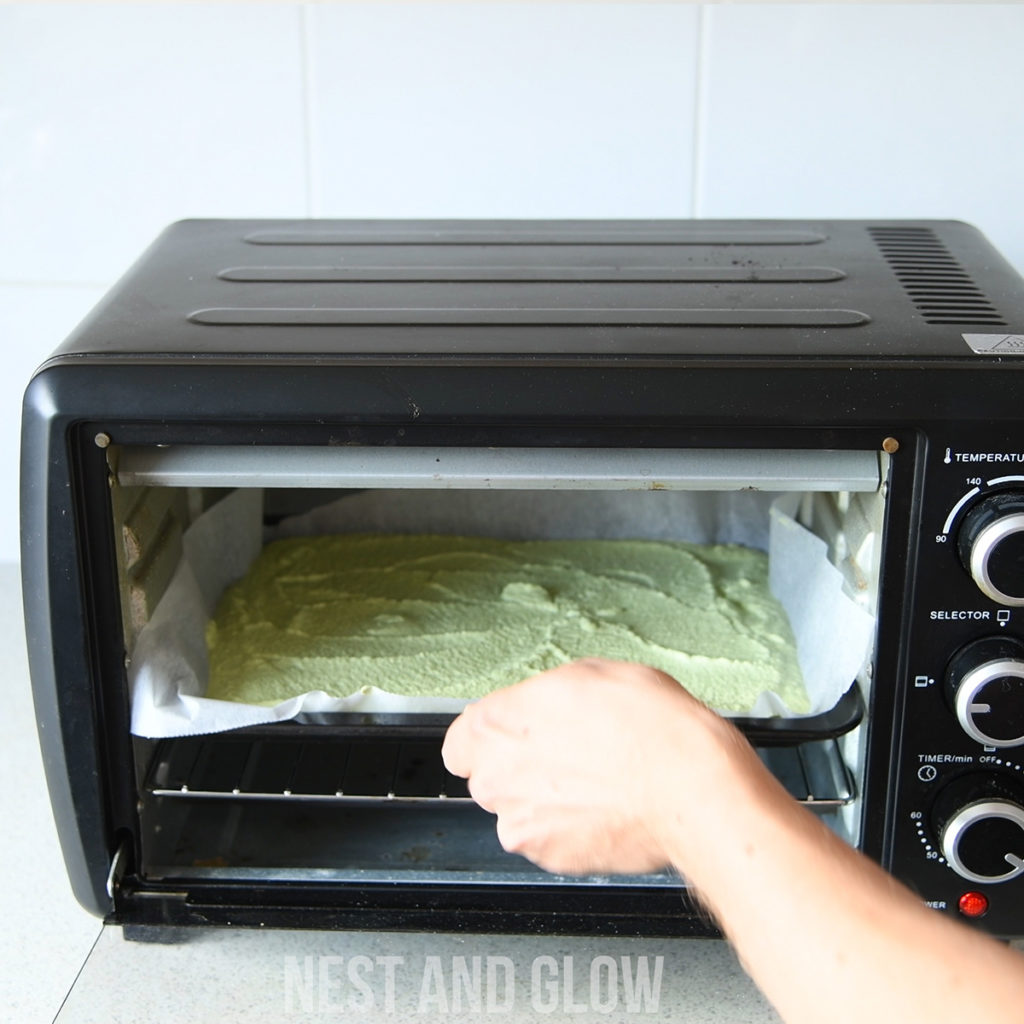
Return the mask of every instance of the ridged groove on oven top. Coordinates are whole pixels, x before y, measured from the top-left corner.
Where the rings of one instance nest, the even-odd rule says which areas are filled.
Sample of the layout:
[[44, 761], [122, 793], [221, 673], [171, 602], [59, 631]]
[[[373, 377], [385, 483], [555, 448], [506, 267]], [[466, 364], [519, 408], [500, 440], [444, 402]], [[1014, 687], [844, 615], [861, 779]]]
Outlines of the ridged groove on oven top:
[[528, 283], [559, 282], [594, 283], [614, 281], [730, 284], [741, 283], [817, 283], [841, 280], [846, 275], [840, 270], [828, 267], [734, 266], [727, 267], [638, 265], [634, 266], [617, 266], [586, 264], [571, 266], [437, 263], [418, 265], [407, 261], [392, 265], [384, 265], [378, 261], [370, 265], [246, 265], [226, 268], [217, 275], [221, 280], [243, 283], [275, 282], [326, 283], [424, 282], [435, 283], [458, 281], [488, 282], [509, 281]]
[[869, 316], [856, 310], [787, 308], [769, 309], [721, 309], [660, 306], [654, 307], [556, 307], [531, 304], [527, 306], [482, 306], [338, 307], [307, 306], [301, 307], [213, 307], [195, 310], [187, 317], [191, 322], [208, 326], [359, 326], [382, 325], [409, 326], [499, 325], [504, 326], [591, 326], [596, 325], [694, 327], [848, 327], [870, 322]]
[[690, 245], [703, 246], [804, 245], [821, 243], [828, 237], [817, 230], [796, 226], [741, 226], [710, 225], [677, 220], [673, 221], [574, 223], [567, 226], [556, 222], [527, 224], [511, 221], [495, 226], [486, 223], [448, 222], [442, 225], [424, 222], [379, 221], [368, 227], [355, 222], [344, 224], [261, 229], [245, 234], [244, 240], [247, 244], [278, 246], [419, 245], [533, 245], [576, 246], [596, 243], [620, 245]]

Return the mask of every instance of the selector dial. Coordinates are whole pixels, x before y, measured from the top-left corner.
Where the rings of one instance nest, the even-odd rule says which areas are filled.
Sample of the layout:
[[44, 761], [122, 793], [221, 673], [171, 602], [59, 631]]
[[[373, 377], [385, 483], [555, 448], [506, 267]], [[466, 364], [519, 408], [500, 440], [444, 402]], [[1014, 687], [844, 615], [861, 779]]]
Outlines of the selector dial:
[[1024, 874], [1024, 789], [1012, 779], [994, 775], [970, 775], [957, 779], [942, 791], [936, 802], [933, 820], [939, 839], [942, 853], [950, 867], [963, 878], [976, 883], [1006, 882]]
[[1017, 492], [1001, 492], [981, 500], [966, 515], [958, 537], [958, 549], [961, 560], [981, 591], [995, 602], [1005, 606], [1024, 606], [1024, 494]]
[[950, 661], [946, 676], [947, 692], [960, 725], [969, 737], [986, 746], [1000, 748], [1024, 745], [1024, 643], [1009, 637], [990, 637], [969, 644]]

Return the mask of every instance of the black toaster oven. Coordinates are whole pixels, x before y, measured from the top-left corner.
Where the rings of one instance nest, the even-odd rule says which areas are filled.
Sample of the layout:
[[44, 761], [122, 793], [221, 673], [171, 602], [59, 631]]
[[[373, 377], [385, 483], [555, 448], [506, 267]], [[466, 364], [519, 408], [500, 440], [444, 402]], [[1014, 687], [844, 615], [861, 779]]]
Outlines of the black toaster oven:
[[[736, 535], [765, 548], [796, 606], [827, 576], [844, 614], [805, 609], [800, 659], [827, 659], [860, 629], [859, 646], [806, 714], [767, 706], [736, 721], [791, 792], [943, 914], [967, 917], [1000, 936], [1024, 936], [1024, 291], [1020, 278], [973, 227], [952, 221], [191, 221], [170, 227], [31, 380], [25, 397], [22, 460], [23, 583], [31, 674], [48, 785], [71, 884], [85, 908], [136, 932], [195, 924], [687, 935], [713, 931], [677, 876], [553, 877], [499, 848], [491, 819], [444, 770], [438, 751], [453, 711], [305, 706], [287, 715], [242, 719], [203, 704], [202, 655], [174, 632], [184, 620], [202, 630], [218, 575], [175, 589], [190, 554], [199, 569], [239, 559], [238, 537], [255, 546], [287, 520], [360, 507], [372, 530], [401, 505], [401, 526], [463, 524], [469, 507], [483, 532], [538, 536], [629, 536], [658, 524], [659, 536]], [[780, 514], [814, 549], [817, 563], [769, 547]], [[142, 711], [143, 676], [159, 673], [167, 686]], [[213, 516], [220, 532], [196, 550], [192, 531]]]

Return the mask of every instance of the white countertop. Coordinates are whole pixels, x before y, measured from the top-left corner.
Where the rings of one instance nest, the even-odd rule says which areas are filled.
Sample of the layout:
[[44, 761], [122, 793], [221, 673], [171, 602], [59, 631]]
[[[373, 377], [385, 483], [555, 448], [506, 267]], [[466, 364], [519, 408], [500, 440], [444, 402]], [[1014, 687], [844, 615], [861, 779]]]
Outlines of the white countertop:
[[[203, 930], [176, 946], [125, 942], [119, 927], [104, 926], [76, 905], [67, 883], [50, 811], [37, 744], [25, 653], [18, 566], [0, 563], [0, 659], [9, 707], [0, 727], [4, 785], [0, 789], [0, 820], [9, 823], [0, 861], [2, 919], [7, 922], [0, 939], [0, 1003], [19, 1024], [57, 1021], [61, 1024], [213, 1022], [249, 1024], [357, 1019], [363, 1022], [425, 1020], [603, 1021], [662, 1020], [699, 1024], [767, 1024], [779, 1019], [743, 972], [730, 948], [720, 941], [219, 929]], [[629, 1004], [625, 973], [635, 976], [645, 964], [653, 983], [647, 1000]], [[471, 976], [478, 969], [480, 986], [456, 984], [463, 968]], [[661, 989], [652, 987], [660, 957]], [[470, 1000], [479, 992], [479, 1010]]]

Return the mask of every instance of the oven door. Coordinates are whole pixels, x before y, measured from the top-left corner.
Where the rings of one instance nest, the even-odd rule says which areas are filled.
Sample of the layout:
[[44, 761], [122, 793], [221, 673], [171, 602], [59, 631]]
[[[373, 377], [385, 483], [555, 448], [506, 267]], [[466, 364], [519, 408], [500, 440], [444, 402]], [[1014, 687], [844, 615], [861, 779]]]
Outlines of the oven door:
[[[444, 771], [439, 749], [453, 713], [391, 712], [301, 711], [286, 721], [234, 726], [197, 735], [132, 736], [126, 749], [134, 781], [120, 802], [126, 813], [110, 881], [115, 921], [142, 926], [217, 923], [293, 926], [689, 934], [714, 933], [706, 917], [687, 897], [685, 883], [671, 872], [634, 876], [568, 878], [546, 874], [498, 845], [493, 818], [470, 801], [463, 782]], [[869, 616], [876, 610], [888, 466], [885, 454], [864, 449], [613, 447], [579, 434], [576, 445], [466, 444], [456, 430], [445, 440], [434, 430], [430, 444], [417, 444], [411, 431], [400, 445], [274, 446], [111, 444], [104, 449], [110, 516], [107, 536], [117, 564], [120, 624], [129, 666], [122, 687], [135, 679], [151, 625], [187, 554], [189, 529], [237, 506], [256, 519], [244, 527], [259, 538], [275, 536], [296, 522], [389, 523], [396, 529], [475, 529], [496, 536], [613, 535], [649, 530], [681, 540], [720, 539], [724, 529], [768, 548], [772, 510], [782, 503], [822, 550], [851, 602]], [[862, 661], [836, 697], [810, 714], [736, 714], [736, 720], [785, 787], [853, 843], [860, 842], [866, 730], [874, 641], [872, 632]], [[227, 518], [221, 548], [229, 547], [244, 525]]]

